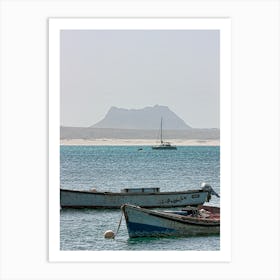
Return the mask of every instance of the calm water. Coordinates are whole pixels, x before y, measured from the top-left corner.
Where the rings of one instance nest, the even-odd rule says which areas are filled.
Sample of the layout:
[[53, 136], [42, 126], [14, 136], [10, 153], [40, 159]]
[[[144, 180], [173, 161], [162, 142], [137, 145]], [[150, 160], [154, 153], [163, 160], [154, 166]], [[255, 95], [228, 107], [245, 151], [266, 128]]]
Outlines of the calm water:
[[[118, 191], [122, 188], [129, 187], [160, 187], [162, 191], [174, 191], [199, 188], [202, 182], [209, 182], [216, 192], [220, 193], [220, 147], [180, 147], [176, 150], [162, 151], [153, 150], [149, 147], [142, 147], [144, 150], [138, 151], [138, 146], [61, 146], [61, 162], [60, 167], [62, 188], [87, 190], [95, 187], [98, 191]], [[103, 234], [106, 230], [110, 229], [116, 232], [121, 215], [120, 210], [69, 209], [62, 209], [60, 213], [60, 242], [61, 250], [191, 250], [204, 250], [211, 251], [220, 249], [220, 240], [219, 236], [180, 238], [152, 238], [130, 239], [128, 237], [125, 221], [123, 220], [118, 234], [115, 240], [104, 239]], [[219, 199], [213, 196], [210, 204], [219, 206]]]

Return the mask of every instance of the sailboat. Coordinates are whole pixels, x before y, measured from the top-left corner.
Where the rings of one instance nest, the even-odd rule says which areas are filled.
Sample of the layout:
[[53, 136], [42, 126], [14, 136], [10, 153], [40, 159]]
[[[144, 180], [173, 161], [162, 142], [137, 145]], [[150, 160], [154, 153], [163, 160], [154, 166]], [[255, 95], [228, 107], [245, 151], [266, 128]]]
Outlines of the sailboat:
[[176, 150], [177, 148], [177, 147], [173, 145], [172, 146], [170, 142], [163, 141], [162, 134], [162, 119], [161, 117], [160, 132], [160, 144], [153, 146], [152, 145], [152, 149], [163, 150]]

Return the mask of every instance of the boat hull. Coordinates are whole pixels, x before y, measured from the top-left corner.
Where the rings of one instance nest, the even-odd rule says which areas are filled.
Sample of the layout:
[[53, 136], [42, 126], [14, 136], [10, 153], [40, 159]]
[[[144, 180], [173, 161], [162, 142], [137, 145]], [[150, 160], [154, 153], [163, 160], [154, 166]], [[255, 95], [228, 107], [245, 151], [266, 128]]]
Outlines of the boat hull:
[[167, 192], [145, 193], [126, 193], [118, 192], [120, 193], [106, 192], [96, 192], [84, 191], [70, 190], [60, 189], [60, 204], [62, 208], [68, 207], [75, 208], [120, 208], [124, 204], [132, 204], [147, 208], [164, 207], [183, 207], [187, 205], [200, 205], [209, 200], [209, 192], [202, 190], [192, 190], [181, 192]]
[[152, 146], [152, 149], [157, 150], [177, 150], [177, 147], [175, 146], [168, 146], [170, 147], [164, 146]]
[[125, 216], [128, 233], [130, 238], [145, 237], [155, 237], [178, 236], [196, 236], [216, 234], [220, 234], [220, 220], [214, 220], [216, 221], [210, 220], [204, 219], [204, 220], [191, 217], [189, 218], [185, 216], [176, 215], [159, 211], [150, 210], [131, 205], [123, 205], [122, 210]]

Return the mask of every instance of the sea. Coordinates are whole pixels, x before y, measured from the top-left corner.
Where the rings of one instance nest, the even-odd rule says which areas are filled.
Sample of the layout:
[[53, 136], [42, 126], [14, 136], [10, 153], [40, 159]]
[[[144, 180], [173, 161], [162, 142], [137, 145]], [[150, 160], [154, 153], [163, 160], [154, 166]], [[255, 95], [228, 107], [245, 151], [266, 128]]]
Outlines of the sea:
[[[194, 189], [198, 189], [204, 181], [209, 183], [217, 193], [220, 193], [220, 146], [178, 146], [176, 150], [154, 150], [149, 146], [62, 146], [60, 148], [60, 182], [61, 188], [81, 190], [89, 190], [94, 188], [98, 191], [119, 191], [123, 188], [150, 187], [160, 187], [160, 191], [176, 191]], [[108, 230], [117, 231], [122, 215], [119, 209], [68, 209], [62, 208], [60, 212], [60, 250], [75, 251], [103, 251], [107, 250], [122, 251], [147, 251], [151, 250], [158, 251], [220, 251], [220, 236], [189, 237], [145, 238], [130, 239], [127, 232], [125, 221], [123, 218], [120, 227], [115, 239], [104, 239], [104, 232]], [[213, 195], [209, 205], [219, 206], [220, 200]]]

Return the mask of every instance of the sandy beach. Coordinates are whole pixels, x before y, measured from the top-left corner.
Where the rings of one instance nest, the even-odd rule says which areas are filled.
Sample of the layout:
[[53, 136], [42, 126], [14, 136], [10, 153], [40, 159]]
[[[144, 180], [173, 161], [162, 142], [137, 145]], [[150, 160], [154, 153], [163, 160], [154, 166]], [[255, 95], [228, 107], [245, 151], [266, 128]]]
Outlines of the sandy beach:
[[[113, 146], [123, 146], [127, 145], [132, 146], [151, 146], [157, 144], [154, 140], [148, 139], [61, 139], [60, 141], [60, 145], [73, 145], [100, 146], [104, 145], [104, 146], [108, 145]], [[169, 139], [171, 140], [167, 140], [173, 144], [171, 145], [182, 146], [219, 146], [221, 142], [217, 139], [209, 140], [187, 139]]]

